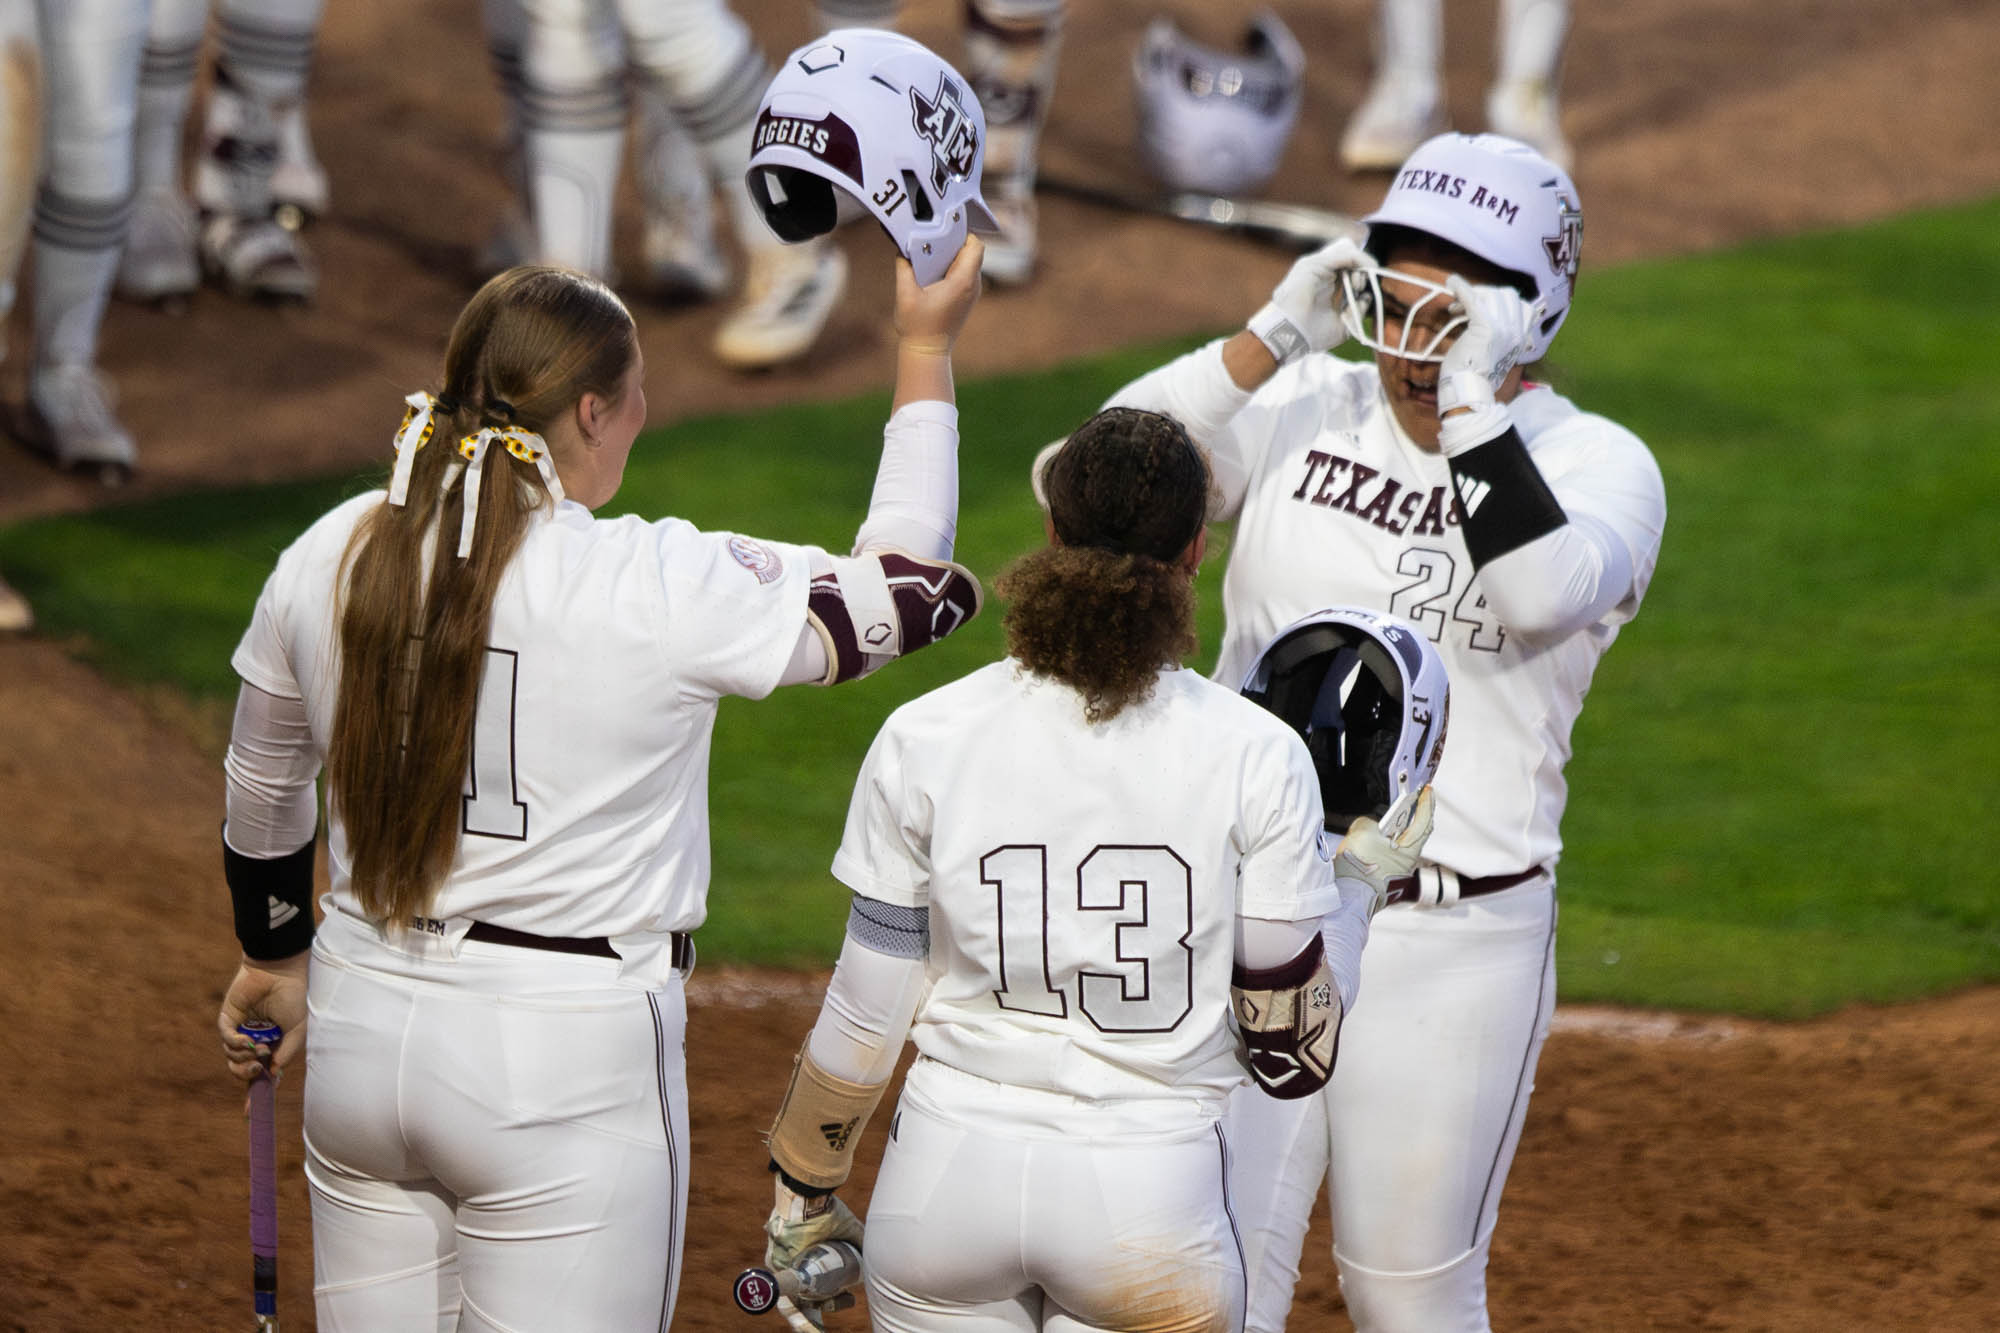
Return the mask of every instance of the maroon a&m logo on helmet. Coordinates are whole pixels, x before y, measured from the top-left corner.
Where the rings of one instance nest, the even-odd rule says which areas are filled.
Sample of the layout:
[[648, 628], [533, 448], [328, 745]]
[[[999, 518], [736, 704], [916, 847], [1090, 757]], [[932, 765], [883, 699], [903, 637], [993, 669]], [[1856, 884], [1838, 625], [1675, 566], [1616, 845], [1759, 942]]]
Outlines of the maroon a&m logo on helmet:
[[1558, 212], [1556, 234], [1542, 237], [1542, 244], [1552, 269], [1573, 282], [1579, 267], [1582, 225], [1582, 213], [1576, 202], [1566, 194], [1556, 192]]
[[947, 75], [940, 73], [936, 91], [928, 99], [913, 85], [910, 89], [913, 125], [920, 137], [929, 142], [932, 158], [932, 183], [937, 192], [943, 193], [951, 179], [964, 180], [972, 175], [979, 147], [977, 132], [965, 108], [963, 91]]

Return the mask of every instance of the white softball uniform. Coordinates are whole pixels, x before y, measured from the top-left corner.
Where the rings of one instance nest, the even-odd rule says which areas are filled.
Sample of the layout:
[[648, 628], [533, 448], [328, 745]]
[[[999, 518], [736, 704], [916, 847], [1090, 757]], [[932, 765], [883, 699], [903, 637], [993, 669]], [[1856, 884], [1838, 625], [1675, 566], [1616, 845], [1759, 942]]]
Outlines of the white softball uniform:
[[1331, 1084], [1317, 1100], [1280, 1104], [1240, 1097], [1231, 1114], [1239, 1202], [1252, 1262], [1250, 1328], [1282, 1328], [1312, 1197], [1326, 1172], [1346, 1302], [1362, 1329], [1484, 1329], [1484, 1260], [1553, 999], [1554, 884], [1572, 730], [1597, 661], [1638, 608], [1657, 558], [1665, 514], [1664, 487], [1653, 457], [1634, 435], [1543, 387], [1528, 387], [1508, 406], [1517, 431], [1568, 523], [1475, 569], [1463, 539], [1448, 461], [1418, 448], [1396, 427], [1373, 366], [1315, 355], [1282, 370], [1252, 396], [1230, 382], [1216, 342], [1129, 384], [1112, 401], [1174, 413], [1211, 452], [1221, 493], [1215, 516], [1237, 519], [1223, 588], [1227, 624], [1215, 679], [1233, 687], [1277, 629], [1327, 604], [1357, 605], [1391, 613], [1422, 627], [1438, 645], [1451, 677], [1453, 703], [1427, 860], [1463, 878], [1534, 874], [1519, 886], [1437, 910], [1396, 905], [1377, 916]]
[[[330, 889], [310, 968], [305, 1126], [320, 1327], [332, 1329], [664, 1329], [672, 1318], [689, 1186], [683, 978], [693, 959], [685, 935], [704, 920], [709, 867], [706, 773], [717, 700], [827, 676], [827, 649], [806, 611], [814, 576], [840, 577], [827, 552], [629, 517], [602, 521], [568, 500], [536, 513], [496, 591], [463, 801], [459, 859], [424, 914], [388, 931], [361, 912], [339, 810], [329, 814]], [[280, 557], [233, 662], [244, 680], [227, 763], [229, 848], [257, 860], [295, 854], [315, 833], [314, 783], [330, 741], [340, 671], [336, 595], [349, 536], [384, 493], [371, 491], [328, 513]], [[956, 513], [956, 409], [946, 402], [908, 403], [891, 418], [859, 551], [892, 545], [928, 558], [949, 557]]]
[[[834, 874], [863, 898], [929, 913], [928, 987], [910, 1030], [921, 1056], [907, 1079], [868, 1216], [870, 1316], [885, 1330], [1135, 1329], [1173, 1312], [1188, 1330], [1240, 1327], [1242, 1266], [1228, 1210], [1219, 1115], [1244, 1074], [1235, 1054], [1229, 988], [1239, 917], [1311, 922], [1339, 907], [1312, 764], [1300, 740], [1264, 711], [1189, 671], [1163, 671], [1150, 700], [1089, 726], [1075, 690], [1001, 661], [897, 709], [878, 735], [860, 772]], [[1365, 912], [1344, 927], [1366, 932]]]

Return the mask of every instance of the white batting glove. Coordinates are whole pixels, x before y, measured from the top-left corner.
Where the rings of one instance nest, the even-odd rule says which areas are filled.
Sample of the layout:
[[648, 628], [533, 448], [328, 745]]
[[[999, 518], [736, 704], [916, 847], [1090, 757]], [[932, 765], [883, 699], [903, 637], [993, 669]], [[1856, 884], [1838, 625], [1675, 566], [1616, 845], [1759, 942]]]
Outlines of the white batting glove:
[[1541, 301], [1531, 303], [1511, 288], [1471, 284], [1455, 274], [1446, 283], [1468, 322], [1444, 354], [1438, 381], [1438, 410], [1441, 422], [1440, 447], [1447, 457], [1498, 437], [1511, 422], [1494, 395], [1520, 359], [1534, 325], [1546, 313]]
[[1421, 858], [1422, 849], [1433, 828], [1435, 796], [1428, 783], [1417, 792], [1400, 797], [1379, 822], [1366, 816], [1354, 820], [1336, 852], [1334, 863], [1335, 879], [1364, 882], [1371, 894], [1370, 918], [1384, 906], [1391, 880], [1415, 874]]
[[1345, 339], [1340, 307], [1345, 294], [1341, 274], [1372, 262], [1352, 238], [1342, 237], [1297, 260], [1273, 292], [1271, 299], [1249, 319], [1246, 326], [1283, 366], [1309, 354], [1325, 352]]
[[779, 1178], [774, 1178], [775, 1192], [774, 1206], [766, 1224], [766, 1266], [775, 1271], [792, 1267], [800, 1253], [823, 1241], [842, 1240], [859, 1245], [863, 1239], [863, 1224], [837, 1196], [831, 1194], [809, 1198], [795, 1193]]

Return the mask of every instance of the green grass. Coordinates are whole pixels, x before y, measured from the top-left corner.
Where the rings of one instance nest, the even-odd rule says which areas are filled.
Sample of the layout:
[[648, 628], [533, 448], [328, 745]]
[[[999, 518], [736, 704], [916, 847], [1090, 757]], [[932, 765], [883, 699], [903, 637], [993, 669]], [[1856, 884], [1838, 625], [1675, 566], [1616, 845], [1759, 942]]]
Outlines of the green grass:
[[[2000, 290], [1999, 199], [1853, 231], [1765, 243], [1713, 256], [1589, 273], [1559, 345], [1557, 384], [1584, 405], [1629, 425], [1652, 445], [1667, 479], [1670, 517], [1660, 568], [1643, 612], [1601, 666], [1574, 741], [1559, 981], [1564, 998], [1796, 1016], [1859, 1000], [1899, 1000], [2000, 975], [2000, 835], [1984, 822], [2000, 809], [2000, 516], [2000, 395], [1983, 292]], [[192, 495], [0, 530], [0, 568], [33, 599], [44, 624], [118, 676], [225, 699], [235, 688], [226, 660], [275, 553], [313, 517], [365, 480], [344, 478], [250, 492]], [[723, 705], [712, 773], [715, 876], [703, 948], [709, 959], [825, 964], [836, 950], [846, 897], [827, 875], [853, 774], [877, 724], [897, 702], [999, 654], [998, 605], [956, 638], [859, 685]], [[886, 395], [744, 417], [690, 421], [647, 437], [617, 504], [643, 514], [675, 513], [701, 524], [844, 548], [867, 503]], [[960, 557], [986, 577], [1040, 537], [1024, 471], [1035, 450], [1177, 347], [1150, 347], [1028, 376], [964, 384]], [[1203, 572], [1205, 643], [1216, 643], [1220, 560]]]

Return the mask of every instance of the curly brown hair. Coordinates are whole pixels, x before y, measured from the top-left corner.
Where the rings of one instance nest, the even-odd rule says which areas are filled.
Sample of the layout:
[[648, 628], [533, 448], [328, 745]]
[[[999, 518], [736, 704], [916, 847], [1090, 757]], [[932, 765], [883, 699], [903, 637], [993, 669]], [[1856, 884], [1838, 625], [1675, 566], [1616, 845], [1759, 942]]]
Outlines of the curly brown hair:
[[1086, 420], [1044, 467], [1043, 481], [1056, 543], [1014, 561], [996, 580], [996, 592], [1010, 603], [1002, 621], [1011, 655], [1030, 670], [1064, 682], [1083, 696], [1087, 721], [1102, 722], [1149, 697], [1160, 669], [1179, 664], [1195, 648], [1193, 572], [1181, 561], [1204, 527], [1210, 480], [1207, 462], [1177, 421], [1160, 413], [1111, 407]]

